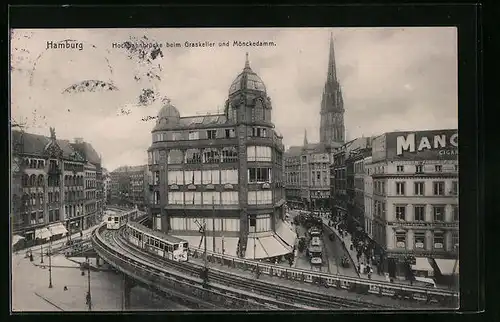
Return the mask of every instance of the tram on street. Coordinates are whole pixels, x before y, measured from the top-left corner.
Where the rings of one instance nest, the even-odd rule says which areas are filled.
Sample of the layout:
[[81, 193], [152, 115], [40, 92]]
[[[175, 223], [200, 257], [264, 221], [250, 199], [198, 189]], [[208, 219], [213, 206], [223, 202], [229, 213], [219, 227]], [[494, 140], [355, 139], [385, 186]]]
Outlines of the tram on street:
[[316, 265], [322, 265], [323, 261], [322, 260], [323, 250], [321, 238], [318, 236], [313, 236], [311, 238], [309, 246], [307, 250], [307, 255], [309, 256], [311, 264]]
[[188, 261], [188, 241], [156, 231], [135, 222], [129, 221], [126, 226], [125, 233], [126, 238], [134, 245], [147, 252], [161, 257], [167, 259], [177, 261]]

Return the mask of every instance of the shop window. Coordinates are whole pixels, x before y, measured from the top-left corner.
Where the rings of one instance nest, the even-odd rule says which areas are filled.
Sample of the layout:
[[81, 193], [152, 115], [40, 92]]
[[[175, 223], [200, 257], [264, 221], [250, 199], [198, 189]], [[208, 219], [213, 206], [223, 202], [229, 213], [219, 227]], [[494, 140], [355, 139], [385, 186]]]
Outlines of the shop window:
[[440, 231], [436, 231], [435, 233], [434, 231], [434, 248], [437, 249], [443, 249], [444, 247], [444, 233]]
[[414, 236], [415, 248], [418, 249], [425, 249], [425, 233], [421, 232], [415, 232]]
[[406, 232], [399, 231], [401, 232], [396, 232], [396, 247], [399, 248], [406, 248]]

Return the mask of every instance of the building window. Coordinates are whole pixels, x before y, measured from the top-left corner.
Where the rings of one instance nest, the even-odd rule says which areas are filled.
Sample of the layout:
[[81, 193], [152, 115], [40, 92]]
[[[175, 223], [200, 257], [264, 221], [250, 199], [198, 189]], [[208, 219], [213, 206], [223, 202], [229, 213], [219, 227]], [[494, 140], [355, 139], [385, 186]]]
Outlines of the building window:
[[220, 161], [220, 155], [218, 150], [213, 148], [207, 148], [203, 150], [203, 163], [219, 163]]
[[267, 137], [267, 129], [258, 127], [253, 127], [252, 130], [252, 136], [255, 137]]
[[235, 136], [235, 130], [233, 129], [225, 129], [225, 138], [234, 138]]
[[396, 216], [396, 220], [401, 221], [405, 221], [406, 213], [406, 206], [396, 206], [395, 208]]
[[199, 149], [187, 149], [185, 153], [185, 162], [189, 164], [200, 164], [202, 160], [201, 154]]
[[217, 130], [209, 130], [205, 131], [207, 132], [207, 139], [216, 139], [217, 137]]
[[222, 162], [225, 163], [237, 162], [238, 160], [238, 153], [236, 147], [224, 147], [222, 150]]
[[219, 184], [220, 182], [220, 175], [219, 170], [203, 170], [202, 175], [202, 183], [206, 185], [209, 184]]
[[415, 232], [414, 234], [414, 238], [415, 248], [418, 249], [425, 249], [425, 233], [421, 232]]
[[458, 222], [459, 220], [459, 207], [457, 206], [453, 206], [453, 220], [454, 222]]
[[442, 165], [435, 165], [435, 171], [438, 172], [442, 172]]
[[424, 186], [425, 188], [424, 182], [414, 182], [414, 195], [421, 196], [425, 195], [424, 194]]
[[423, 165], [417, 165], [415, 166], [416, 168], [416, 173], [423, 173]]
[[249, 191], [248, 194], [248, 204], [253, 205], [258, 204], [256, 205], [272, 204], [272, 191], [270, 190], [266, 190], [262, 191]]
[[434, 248], [437, 249], [443, 249], [444, 247], [444, 233], [440, 231], [435, 231], [434, 234]]
[[197, 131], [189, 131], [188, 135], [188, 139], [191, 140], [198, 140], [199, 138], [199, 132]]
[[160, 172], [158, 171], [154, 171], [153, 180], [153, 185], [158, 185], [159, 183], [160, 176]]
[[233, 170], [225, 169], [227, 170], [222, 170], [220, 171], [221, 179], [221, 183], [224, 184], [238, 184], [238, 170], [236, 169], [231, 169]]
[[444, 182], [440, 182], [442, 181], [438, 182], [434, 182], [433, 185], [433, 191], [434, 195], [438, 195], [440, 196], [444, 195]]
[[400, 173], [404, 172], [404, 166], [402, 165], [398, 165], [397, 168], [397, 172]]
[[177, 149], [173, 149], [173, 150], [168, 151], [168, 164], [182, 164], [183, 162], [183, 155], [182, 151]]
[[454, 169], [457, 173], [459, 170], [459, 166], [458, 165], [454, 165]]
[[414, 221], [425, 221], [425, 206], [419, 205], [418, 206], [414, 206]]
[[452, 181], [452, 185], [451, 194], [453, 195], [457, 195], [458, 193], [458, 181]]
[[400, 231], [396, 232], [396, 247], [399, 248], [406, 248], [406, 232], [405, 232]]
[[396, 195], [405, 195], [405, 182], [396, 182]]
[[433, 206], [433, 215], [434, 221], [439, 222], [444, 222], [445, 210], [444, 206]]
[[256, 215], [250, 215], [249, 218], [249, 232], [253, 232], [252, 233], [256, 231]]
[[248, 171], [248, 182], [251, 183], [257, 183], [261, 182], [262, 183], [271, 181], [271, 168], [249, 168]]
[[248, 146], [247, 149], [247, 160], [250, 161], [272, 162], [271, 155], [272, 151], [271, 147], [261, 146]]
[[451, 240], [452, 244], [456, 251], [457, 249], [458, 251], [459, 241], [459, 232], [457, 231], [453, 231], [451, 237], [452, 235]]
[[238, 193], [237, 191], [223, 191], [221, 194], [222, 204], [229, 205], [234, 205], [239, 204]]

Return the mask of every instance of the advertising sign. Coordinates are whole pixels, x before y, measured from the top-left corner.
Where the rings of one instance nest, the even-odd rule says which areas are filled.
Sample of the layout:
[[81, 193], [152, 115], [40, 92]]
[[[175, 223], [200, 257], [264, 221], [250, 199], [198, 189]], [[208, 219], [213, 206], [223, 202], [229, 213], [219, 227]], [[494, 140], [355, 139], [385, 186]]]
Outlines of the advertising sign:
[[458, 131], [453, 129], [445, 129], [443, 130], [417, 131], [397, 132], [387, 133], [375, 139], [372, 146], [372, 158], [379, 160], [385, 159], [390, 161], [397, 160], [454, 160], [458, 159]]

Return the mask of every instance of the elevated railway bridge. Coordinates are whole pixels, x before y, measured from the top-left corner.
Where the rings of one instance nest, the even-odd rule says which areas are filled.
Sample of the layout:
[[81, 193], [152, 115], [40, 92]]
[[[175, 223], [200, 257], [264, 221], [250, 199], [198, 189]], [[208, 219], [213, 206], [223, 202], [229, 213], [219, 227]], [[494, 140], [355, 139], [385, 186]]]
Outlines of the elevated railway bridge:
[[[220, 254], [207, 251], [208, 275], [203, 277], [204, 265], [204, 253], [189, 249], [189, 262], [176, 262], [145, 252], [128, 241], [124, 227], [117, 230], [108, 230], [104, 223], [93, 231], [90, 238], [96, 254], [124, 276], [123, 289], [124, 308], [130, 307], [130, 290], [137, 284], [174, 299], [189, 307], [205, 310], [209, 309], [278, 310], [314, 310], [361, 309], [389, 310], [400, 309], [438, 309], [458, 307], [459, 293], [449, 290], [425, 288], [382, 282], [279, 266]], [[140, 223], [146, 222], [147, 217], [141, 216], [134, 219]]]

